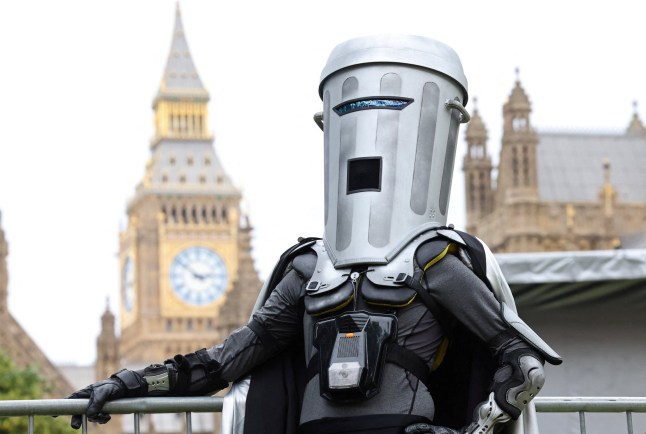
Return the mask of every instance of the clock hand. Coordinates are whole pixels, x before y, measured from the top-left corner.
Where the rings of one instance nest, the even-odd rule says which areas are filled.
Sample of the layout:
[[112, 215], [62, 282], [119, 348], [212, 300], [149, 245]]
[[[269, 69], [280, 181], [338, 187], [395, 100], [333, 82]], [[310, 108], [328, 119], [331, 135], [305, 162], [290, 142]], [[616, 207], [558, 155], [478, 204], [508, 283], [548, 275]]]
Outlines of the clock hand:
[[194, 270], [191, 266], [192, 265], [183, 261], [178, 261], [178, 262], [182, 267], [188, 271], [196, 278], [201, 280], [202, 279], [202, 275]]

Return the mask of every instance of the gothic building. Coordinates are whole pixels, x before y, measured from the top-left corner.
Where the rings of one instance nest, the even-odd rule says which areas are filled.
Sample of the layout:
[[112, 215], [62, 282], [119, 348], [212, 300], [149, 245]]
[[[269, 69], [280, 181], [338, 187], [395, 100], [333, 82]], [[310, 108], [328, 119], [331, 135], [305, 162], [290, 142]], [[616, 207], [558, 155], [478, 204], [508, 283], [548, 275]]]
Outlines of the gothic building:
[[254, 267], [250, 251], [251, 228], [240, 207], [241, 193], [234, 185], [219, 161], [208, 125], [209, 94], [201, 81], [189, 50], [178, 5], [170, 50], [158, 93], [153, 101], [155, 131], [150, 144], [151, 153], [143, 177], [127, 207], [128, 224], [119, 236], [120, 275], [121, 279], [120, 338], [117, 346], [109, 331], [114, 327], [114, 320], [107, 311], [103, 318], [103, 331], [98, 343], [97, 377], [102, 378], [114, 371], [115, 366], [140, 366], [159, 361], [178, 353], [186, 353], [218, 343], [234, 329], [247, 321], [261, 283]]
[[476, 107], [466, 131], [467, 152], [463, 160], [466, 194], [467, 230], [483, 239], [496, 252], [564, 251], [646, 247], [646, 171], [646, 130], [636, 112], [626, 131], [619, 134], [609, 134], [574, 132], [541, 132], [533, 126], [530, 117], [532, 111], [530, 101], [518, 79], [503, 109], [503, 134], [497, 176], [494, 182], [492, 159], [487, 149], [487, 129]]
[[[201, 81], [189, 50], [178, 5], [170, 50], [159, 90], [153, 101], [155, 131], [150, 144], [150, 155], [143, 176], [127, 206], [128, 226], [119, 234], [120, 290], [121, 298], [119, 315], [120, 333], [117, 339], [114, 315], [107, 309], [102, 318], [102, 329], [97, 341], [96, 378], [105, 378], [122, 367], [137, 368], [162, 361], [176, 354], [184, 354], [219, 343], [233, 330], [247, 322], [261, 285], [251, 257], [251, 227], [240, 206], [241, 194], [228, 176], [218, 158], [208, 123], [209, 94]], [[157, 415], [144, 421], [144, 432], [152, 432], [163, 425], [165, 432], [181, 431], [181, 419], [171, 415]], [[211, 416], [194, 415], [194, 432], [212, 432], [219, 423]], [[127, 418], [123, 418], [123, 432], [132, 432]], [[112, 432], [121, 432], [116, 427], [120, 424], [112, 424]]]
[[7, 257], [9, 253], [8, 244], [2, 226], [2, 220], [0, 215], [0, 345], [0, 351], [9, 357], [15, 365], [20, 368], [35, 366], [39, 374], [45, 381], [48, 386], [46, 397], [53, 398], [67, 395], [73, 391], [72, 386], [58, 369], [53, 365], [42, 351], [10, 313], [8, 307], [8, 278]]

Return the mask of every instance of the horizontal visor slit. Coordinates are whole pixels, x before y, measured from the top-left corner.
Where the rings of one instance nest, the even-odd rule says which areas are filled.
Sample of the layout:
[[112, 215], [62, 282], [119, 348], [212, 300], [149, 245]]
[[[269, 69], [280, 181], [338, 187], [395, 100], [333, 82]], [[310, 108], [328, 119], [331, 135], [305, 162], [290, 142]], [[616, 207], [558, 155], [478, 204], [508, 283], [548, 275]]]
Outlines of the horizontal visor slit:
[[412, 98], [390, 97], [371, 97], [367, 98], [364, 98], [347, 101], [340, 104], [332, 109], [340, 116], [354, 112], [363, 110], [380, 109], [401, 110], [414, 101]]

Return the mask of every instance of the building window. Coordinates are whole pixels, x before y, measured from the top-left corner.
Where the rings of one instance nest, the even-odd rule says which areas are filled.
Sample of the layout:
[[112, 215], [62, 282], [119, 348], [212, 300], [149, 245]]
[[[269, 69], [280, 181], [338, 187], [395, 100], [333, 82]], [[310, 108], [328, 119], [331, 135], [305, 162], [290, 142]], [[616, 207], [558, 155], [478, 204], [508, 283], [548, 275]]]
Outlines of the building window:
[[518, 118], [514, 118], [512, 122], [512, 126], [514, 131], [523, 131], [527, 129], [527, 121], [526, 119], [521, 117], [516, 117]]

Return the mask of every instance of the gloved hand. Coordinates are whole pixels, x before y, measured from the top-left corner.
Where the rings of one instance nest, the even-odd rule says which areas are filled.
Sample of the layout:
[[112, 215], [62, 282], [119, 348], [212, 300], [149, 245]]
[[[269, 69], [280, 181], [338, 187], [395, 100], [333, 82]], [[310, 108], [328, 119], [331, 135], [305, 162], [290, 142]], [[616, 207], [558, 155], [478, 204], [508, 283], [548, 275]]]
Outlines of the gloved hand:
[[405, 428], [405, 434], [464, 434], [466, 430], [462, 429], [458, 430], [446, 427], [440, 426], [431, 425], [426, 423], [416, 423], [409, 426]]
[[[105, 380], [100, 381], [84, 388], [69, 395], [66, 399], [89, 399], [89, 403], [86, 414], [89, 421], [103, 424], [107, 422], [111, 419], [110, 415], [101, 411], [106, 402], [126, 397], [132, 397], [145, 396], [147, 388], [146, 380], [135, 371], [123, 370]], [[82, 423], [82, 415], [73, 415], [71, 419], [71, 424], [72, 428], [77, 429], [81, 427]]]

